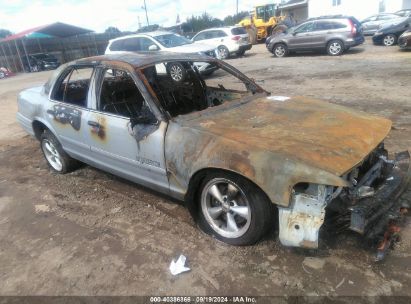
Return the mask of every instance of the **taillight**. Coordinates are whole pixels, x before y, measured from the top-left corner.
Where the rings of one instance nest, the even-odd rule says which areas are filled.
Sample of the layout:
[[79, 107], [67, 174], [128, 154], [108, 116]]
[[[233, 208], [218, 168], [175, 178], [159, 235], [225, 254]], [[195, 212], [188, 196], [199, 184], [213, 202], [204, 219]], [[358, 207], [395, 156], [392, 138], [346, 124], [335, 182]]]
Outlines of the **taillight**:
[[355, 25], [352, 20], [349, 20], [349, 21], [351, 28], [351, 32], [354, 36], [357, 32], [357, 30], [355, 26]]
[[241, 38], [241, 36], [240, 36], [236, 35], [238, 36], [233, 36], [231, 39], [235, 41], [239, 41]]

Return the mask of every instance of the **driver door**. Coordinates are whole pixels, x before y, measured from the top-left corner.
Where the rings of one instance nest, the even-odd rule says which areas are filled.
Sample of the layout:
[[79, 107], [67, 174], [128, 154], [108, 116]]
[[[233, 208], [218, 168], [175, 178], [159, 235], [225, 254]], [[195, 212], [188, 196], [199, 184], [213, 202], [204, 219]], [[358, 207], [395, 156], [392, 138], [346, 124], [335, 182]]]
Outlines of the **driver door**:
[[295, 50], [302, 49], [306, 49], [310, 48], [313, 44], [312, 38], [314, 25], [314, 22], [310, 22], [303, 24], [292, 32], [292, 37], [290, 37], [288, 45], [289, 49], [297, 49]]
[[[164, 147], [164, 139], [166, 128], [166, 123], [157, 121], [147, 101], [143, 96], [137, 84], [139, 80], [136, 76], [124, 70], [111, 68], [99, 68], [99, 79], [96, 86], [96, 102], [88, 117], [87, 125], [92, 155], [96, 166], [108, 171], [149, 187], [153, 188], [164, 193], [168, 191], [168, 181], [165, 168]], [[152, 120], [142, 123], [136, 119], [143, 116], [153, 118]], [[141, 88], [143, 84], [139, 83]]]

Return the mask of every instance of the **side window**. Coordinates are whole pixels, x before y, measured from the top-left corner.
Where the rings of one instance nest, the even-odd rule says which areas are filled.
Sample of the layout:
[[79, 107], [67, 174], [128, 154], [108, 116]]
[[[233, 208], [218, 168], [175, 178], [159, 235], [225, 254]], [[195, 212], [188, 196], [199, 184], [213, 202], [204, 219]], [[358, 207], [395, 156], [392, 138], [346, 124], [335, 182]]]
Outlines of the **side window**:
[[148, 51], [150, 46], [156, 43], [153, 42], [153, 41], [148, 38], [144, 37], [135, 37], [137, 38], [132, 38], [124, 39], [122, 47], [122, 50], [125, 51], [135, 52], [142, 51]]
[[123, 44], [124, 40], [116, 40], [118, 41], [114, 41], [110, 46], [111, 47], [109, 47], [111, 51], [122, 51], [123, 49]]
[[389, 15], [380, 15], [378, 18], [378, 20], [389, 20], [393, 18]]
[[320, 31], [327, 30], [332, 28], [329, 22], [323, 21], [317, 21], [316, 23], [315, 21], [314, 27], [314, 31]]
[[312, 22], [308, 22], [310, 23], [306, 23], [297, 28], [295, 31], [297, 33], [309, 32], [313, 30], [314, 26], [314, 23]]
[[347, 26], [347, 25], [341, 22], [332, 22], [333, 29], [339, 29], [346, 28]]
[[104, 112], [123, 116], [129, 118], [138, 117], [142, 110], [145, 103], [144, 99], [131, 76], [129, 73], [121, 70], [107, 69], [104, 72], [98, 105], [98, 110]]
[[218, 30], [220, 31], [214, 31], [216, 32], [215, 37], [217, 38], [226, 37], [227, 35], [224, 31]]
[[201, 32], [203, 33], [199, 33], [194, 39], [194, 41], [200, 41], [206, 39], [206, 32]]
[[56, 82], [55, 87], [52, 98], [55, 100], [79, 106], [86, 107], [87, 105], [87, 98], [90, 82], [94, 69], [91, 67], [75, 67], [67, 69], [63, 74], [61, 78]]

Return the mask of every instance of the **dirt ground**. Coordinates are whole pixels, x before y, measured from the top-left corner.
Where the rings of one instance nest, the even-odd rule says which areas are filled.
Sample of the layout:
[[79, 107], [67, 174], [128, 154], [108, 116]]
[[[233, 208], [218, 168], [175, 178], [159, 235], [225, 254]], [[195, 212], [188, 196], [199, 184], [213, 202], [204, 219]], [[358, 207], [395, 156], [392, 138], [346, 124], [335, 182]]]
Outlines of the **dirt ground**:
[[[282, 247], [274, 230], [258, 245], [247, 247], [234, 247], [223, 244], [199, 231], [185, 208], [178, 203], [148, 190], [87, 166], [67, 175], [59, 176], [50, 172], [40, 151], [38, 142], [24, 133], [15, 120], [17, 93], [23, 89], [44, 83], [52, 72], [20, 74], [0, 82], [0, 295], [275, 295], [404, 295], [411, 296], [411, 222], [408, 217], [401, 233], [402, 238], [383, 263], [375, 263], [373, 254], [355, 234], [347, 232], [324, 241], [323, 249], [314, 252]], [[343, 56], [334, 58], [321, 54], [303, 54], [277, 59], [267, 52], [264, 45], [255, 46], [245, 57], [227, 60], [233, 65], [254, 79], [262, 86], [276, 95], [304, 95], [327, 100], [388, 118], [393, 121], [393, 129], [387, 141], [387, 147], [394, 152], [411, 147], [411, 52], [402, 52], [396, 47], [375, 47], [367, 40], [366, 44], [351, 50]], [[187, 255], [190, 272], [173, 277], [168, 268], [172, 259], [180, 254]], [[411, 203], [411, 193], [409, 189], [402, 198]]]

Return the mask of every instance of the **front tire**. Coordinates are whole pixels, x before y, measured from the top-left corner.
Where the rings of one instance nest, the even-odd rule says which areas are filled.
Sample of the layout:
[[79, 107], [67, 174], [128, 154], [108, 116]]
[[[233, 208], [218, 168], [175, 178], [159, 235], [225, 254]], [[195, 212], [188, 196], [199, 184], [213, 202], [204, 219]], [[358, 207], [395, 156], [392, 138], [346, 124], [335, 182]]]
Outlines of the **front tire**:
[[397, 37], [393, 34], [387, 34], [389, 35], [385, 35], [383, 39], [383, 44], [386, 46], [393, 46], [397, 41]]
[[227, 47], [223, 45], [222, 45], [217, 48], [217, 49], [220, 59], [223, 60], [229, 58], [230, 54], [230, 53]]
[[331, 56], [340, 56], [344, 51], [344, 44], [339, 40], [331, 40], [327, 45], [327, 53]]
[[275, 57], [281, 58], [287, 56], [289, 52], [288, 49], [288, 48], [285, 44], [281, 43], [280, 43], [278, 44], [277, 44], [273, 47], [272, 52], [273, 53]]
[[218, 239], [226, 243], [233, 245], [250, 245], [259, 241], [272, 225], [273, 207], [271, 203], [264, 193], [253, 184], [244, 178], [233, 174], [221, 172], [208, 175], [201, 184], [198, 200], [199, 224], [200, 228], [207, 233], [213, 235]]
[[47, 130], [43, 132], [40, 138], [40, 143], [41, 149], [46, 160], [48, 164], [52, 171], [60, 174], [64, 174], [72, 171], [78, 167], [80, 163], [69, 156], [63, 149], [61, 145], [57, 139], [50, 131]]

